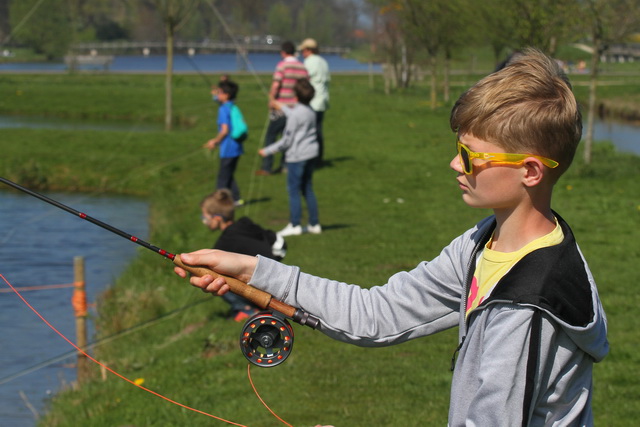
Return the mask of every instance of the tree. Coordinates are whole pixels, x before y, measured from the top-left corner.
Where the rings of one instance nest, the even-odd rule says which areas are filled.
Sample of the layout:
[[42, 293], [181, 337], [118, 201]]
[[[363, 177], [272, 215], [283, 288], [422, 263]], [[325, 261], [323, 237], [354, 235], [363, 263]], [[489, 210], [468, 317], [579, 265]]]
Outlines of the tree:
[[9, 20], [9, 0], [0, 0], [0, 46], [2, 46], [9, 37], [11, 32], [11, 28]]
[[68, 13], [69, 9], [65, 0], [47, 0], [46, 7], [42, 7], [42, 0], [23, 0], [12, 2], [9, 7], [10, 21], [13, 32], [13, 38], [17, 41], [33, 48], [36, 53], [44, 54], [49, 59], [62, 57], [67, 51], [72, 39], [72, 26]]
[[[371, 0], [371, 4], [378, 7], [375, 21], [377, 34], [374, 34], [376, 55], [382, 55], [384, 61], [392, 67], [390, 75], [393, 84], [404, 88], [408, 87], [412, 75], [414, 51], [414, 44], [407, 41], [407, 33], [399, 14], [401, 7], [399, 3], [395, 1], [389, 2], [382, 0]], [[391, 79], [385, 78], [385, 91], [388, 90], [387, 82]]]
[[[454, 49], [466, 42], [464, 16], [464, 0], [434, 0], [427, 2], [423, 0], [400, 0], [401, 15], [407, 24], [408, 31], [412, 39], [418, 41], [427, 52], [431, 78], [431, 93], [430, 98], [431, 108], [435, 110], [437, 103], [437, 59], [440, 52], [444, 53], [446, 64], [450, 60]], [[445, 92], [448, 98], [448, 87]], [[448, 64], [444, 67], [448, 71]], [[446, 79], [448, 83], [448, 74]]]
[[480, 31], [483, 41], [486, 40], [490, 45], [494, 55], [494, 59], [496, 64], [502, 61], [505, 49], [522, 47], [515, 43], [516, 38], [517, 24], [512, 18], [512, 14], [508, 11], [511, 4], [511, 0], [486, 0], [476, 5], [476, 9], [479, 19]]
[[270, 33], [288, 38], [293, 31], [293, 17], [291, 9], [283, 2], [281, 1], [271, 7], [268, 11], [268, 28]]
[[570, 38], [570, 32], [574, 27], [571, 23], [575, 18], [575, 0], [486, 0], [479, 4], [475, 5], [480, 24], [483, 28], [484, 39], [489, 43], [493, 50], [496, 63], [501, 62], [504, 57], [504, 49], [510, 49], [514, 51], [527, 47], [535, 47], [553, 56], [557, 50], [558, 44]]
[[595, 117], [597, 84], [599, 71], [600, 59], [608, 44], [623, 41], [632, 34], [640, 29], [640, 16], [636, 13], [629, 11], [637, 11], [640, 6], [640, 0], [578, 0], [581, 10], [581, 23], [586, 26], [586, 30], [590, 36], [592, 44], [592, 58], [590, 68], [590, 77], [587, 119], [587, 127], [584, 139], [585, 146], [583, 156], [586, 164], [590, 164], [593, 140], [593, 125]]
[[309, 37], [313, 37], [321, 46], [329, 44], [332, 40], [332, 34], [337, 24], [331, 9], [324, 4], [320, 4], [316, 2], [307, 2], [299, 9], [296, 30], [296, 37], [300, 40]]
[[511, 0], [511, 7], [504, 7], [511, 20], [511, 24], [514, 30], [514, 35], [519, 48], [533, 46], [552, 56], [556, 53], [558, 44], [566, 39], [570, 26], [566, 24], [571, 21], [575, 15], [575, 0]]
[[173, 115], [172, 110], [172, 88], [173, 66], [173, 57], [174, 39], [176, 31], [185, 23], [196, 8], [200, 0], [152, 0], [164, 24], [166, 39], [166, 54], [167, 62], [165, 78], [165, 130], [172, 130]]

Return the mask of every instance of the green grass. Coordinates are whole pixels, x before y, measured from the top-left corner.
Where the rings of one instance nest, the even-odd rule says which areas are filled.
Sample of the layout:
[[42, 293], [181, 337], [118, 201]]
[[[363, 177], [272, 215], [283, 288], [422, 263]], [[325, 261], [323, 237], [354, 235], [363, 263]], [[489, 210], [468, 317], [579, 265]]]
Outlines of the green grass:
[[[390, 275], [436, 256], [443, 246], [489, 212], [465, 207], [448, 164], [454, 153], [454, 139], [448, 127], [448, 105], [431, 112], [427, 89], [422, 86], [385, 97], [379, 77], [370, 89], [367, 76], [334, 76], [331, 93], [333, 106], [326, 116], [327, 157], [334, 166], [321, 169], [314, 176], [324, 234], [290, 237], [286, 263], [302, 266], [305, 272], [368, 286], [383, 284]], [[214, 132], [215, 112], [207, 86], [199, 76], [183, 76], [176, 78], [175, 111], [189, 126], [173, 132], [116, 132], [3, 129], [0, 175], [33, 188], [140, 195], [150, 201], [152, 233], [149, 242], [176, 253], [212, 246], [217, 236], [200, 225], [198, 203], [214, 186], [218, 159], [200, 147]], [[241, 325], [225, 319], [225, 303], [202, 293], [173, 274], [171, 264], [143, 248], [127, 270], [99, 301], [98, 331], [104, 337], [202, 300], [206, 301], [96, 349], [96, 357], [130, 379], [144, 378], [144, 386], [184, 404], [248, 426], [279, 426], [252, 392], [237, 341]], [[275, 369], [251, 369], [258, 391], [277, 414], [296, 427], [322, 423], [340, 426], [413, 426], [446, 425], [451, 375], [448, 367], [457, 343], [457, 330], [384, 349], [363, 349], [333, 341], [319, 333], [295, 324], [295, 347], [290, 359]], [[640, 197], [638, 157], [618, 154], [607, 144], [596, 145], [593, 166], [582, 165], [580, 156], [556, 189], [554, 207], [571, 225], [593, 271], [609, 320], [612, 354], [595, 368], [594, 409], [597, 426], [631, 425], [638, 419], [640, 392], [634, 373], [639, 365], [637, 328], [632, 314], [640, 302], [635, 289], [638, 280]], [[135, 123], [163, 121], [163, 77], [159, 76], [61, 75], [0, 76], [0, 112], [85, 118], [126, 118]], [[147, 426], [224, 425], [210, 418], [172, 405], [109, 374], [104, 381], [94, 366], [94, 379], [79, 389], [62, 392], [51, 401], [51, 411], [39, 424], [49, 426], [105, 426], [128, 425]], [[260, 86], [252, 76], [241, 76], [239, 101], [252, 132], [237, 174], [245, 198], [255, 201], [238, 212], [276, 230], [288, 222], [285, 176], [253, 177], [266, 118], [266, 101]], [[454, 97], [477, 77], [462, 75], [453, 91]], [[638, 91], [637, 81], [619, 93]], [[260, 76], [265, 85], [270, 76]]]

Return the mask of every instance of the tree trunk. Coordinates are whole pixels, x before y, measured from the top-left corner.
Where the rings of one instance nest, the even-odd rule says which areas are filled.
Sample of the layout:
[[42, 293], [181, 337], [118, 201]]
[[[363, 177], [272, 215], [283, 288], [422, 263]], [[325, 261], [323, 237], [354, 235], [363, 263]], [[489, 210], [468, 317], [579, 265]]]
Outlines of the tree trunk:
[[594, 50], [592, 54], [589, 90], [587, 121], [587, 126], [584, 141], [584, 151], [583, 156], [585, 164], [590, 164], [592, 156], [593, 134], [593, 129], [595, 117], [596, 103], [596, 97], [598, 73], [598, 69], [600, 60], [601, 48], [601, 40], [594, 37]]
[[403, 41], [401, 48], [401, 66], [400, 83], [400, 87], [407, 88], [409, 84], [410, 73], [409, 68], [409, 63], [407, 57], [407, 49], [405, 44]]
[[450, 102], [450, 75], [451, 53], [447, 51], [445, 55], [444, 69], [443, 82], [443, 98], [446, 105]]
[[430, 83], [431, 89], [430, 98], [431, 110], [435, 110], [437, 106], [437, 59], [435, 54], [431, 54], [429, 59], [430, 65], [430, 70], [431, 74]]
[[173, 63], [174, 29], [169, 20], [167, 20], [167, 43], [166, 62], [165, 89], [165, 131], [172, 131], [172, 124], [173, 120], [172, 115], [172, 85]]

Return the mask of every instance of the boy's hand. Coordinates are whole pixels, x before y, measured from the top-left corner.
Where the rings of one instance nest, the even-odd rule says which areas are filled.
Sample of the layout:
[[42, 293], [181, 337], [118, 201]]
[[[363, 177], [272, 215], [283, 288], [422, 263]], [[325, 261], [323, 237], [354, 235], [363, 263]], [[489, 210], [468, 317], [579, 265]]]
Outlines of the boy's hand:
[[[217, 273], [236, 278], [246, 284], [251, 278], [257, 264], [257, 257], [255, 257], [216, 250], [209, 250], [207, 249], [185, 254], [180, 254], [180, 259], [186, 264], [193, 266], [200, 266], [208, 268]], [[189, 281], [192, 285], [212, 294], [220, 296], [228, 292], [229, 288], [224, 277], [215, 278], [210, 275], [205, 275], [201, 277], [191, 276]], [[174, 270], [176, 274], [183, 278], [188, 277], [189, 273], [180, 267], [175, 267]]]
[[206, 144], [205, 143], [203, 147], [207, 148], [210, 150], [211, 150], [215, 149], [218, 143], [218, 140], [216, 139], [210, 139]]
[[273, 99], [272, 98], [269, 102], [269, 107], [272, 109], [277, 110], [281, 110], [282, 108], [282, 103]]
[[264, 149], [260, 149], [258, 152], [258, 154], [262, 157], [266, 157], [267, 155]]

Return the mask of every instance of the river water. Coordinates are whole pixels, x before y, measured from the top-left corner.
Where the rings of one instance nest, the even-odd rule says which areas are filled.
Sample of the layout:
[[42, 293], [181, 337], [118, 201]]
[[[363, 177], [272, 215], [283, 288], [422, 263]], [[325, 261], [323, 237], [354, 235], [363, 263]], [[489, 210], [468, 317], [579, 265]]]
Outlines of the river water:
[[[109, 286], [141, 248], [97, 226], [30, 196], [8, 191], [0, 191], [0, 273], [15, 287], [34, 287], [74, 283], [73, 259], [77, 256], [84, 256], [88, 303], [95, 302], [98, 295]], [[43, 415], [47, 399], [62, 387], [75, 380], [75, 350], [32, 312], [4, 282], [0, 283], [0, 427], [30, 427], [36, 424], [36, 413]], [[148, 235], [148, 208], [146, 202], [135, 198], [120, 196], [91, 196], [75, 194], [46, 194], [51, 198], [143, 239]], [[73, 288], [21, 291], [22, 296], [58, 330], [72, 341], [76, 340], [75, 319], [70, 302]], [[89, 342], [93, 341], [93, 327], [89, 321]], [[91, 308], [89, 319], [96, 312]]]
[[[175, 54], [173, 70], [177, 73], [230, 73], [238, 71], [273, 72], [280, 58], [279, 53], [249, 53], [247, 62], [234, 53], [220, 53], [218, 54], [198, 54], [191, 56], [184, 54]], [[122, 55], [115, 56], [108, 70], [114, 72], [164, 72], [166, 68], [166, 55]], [[331, 72], [370, 72], [381, 73], [381, 65], [363, 63], [335, 54], [321, 56], [327, 60]], [[40, 71], [61, 72], [65, 71], [69, 68], [63, 63], [0, 63], [0, 71], [14, 72], [19, 71], [36, 72]], [[83, 70], [101, 70], [102, 66], [87, 66], [79, 68]]]
[[596, 121], [594, 124], [594, 141], [607, 141], [612, 142], [618, 151], [640, 155], [640, 125], [610, 121]]

